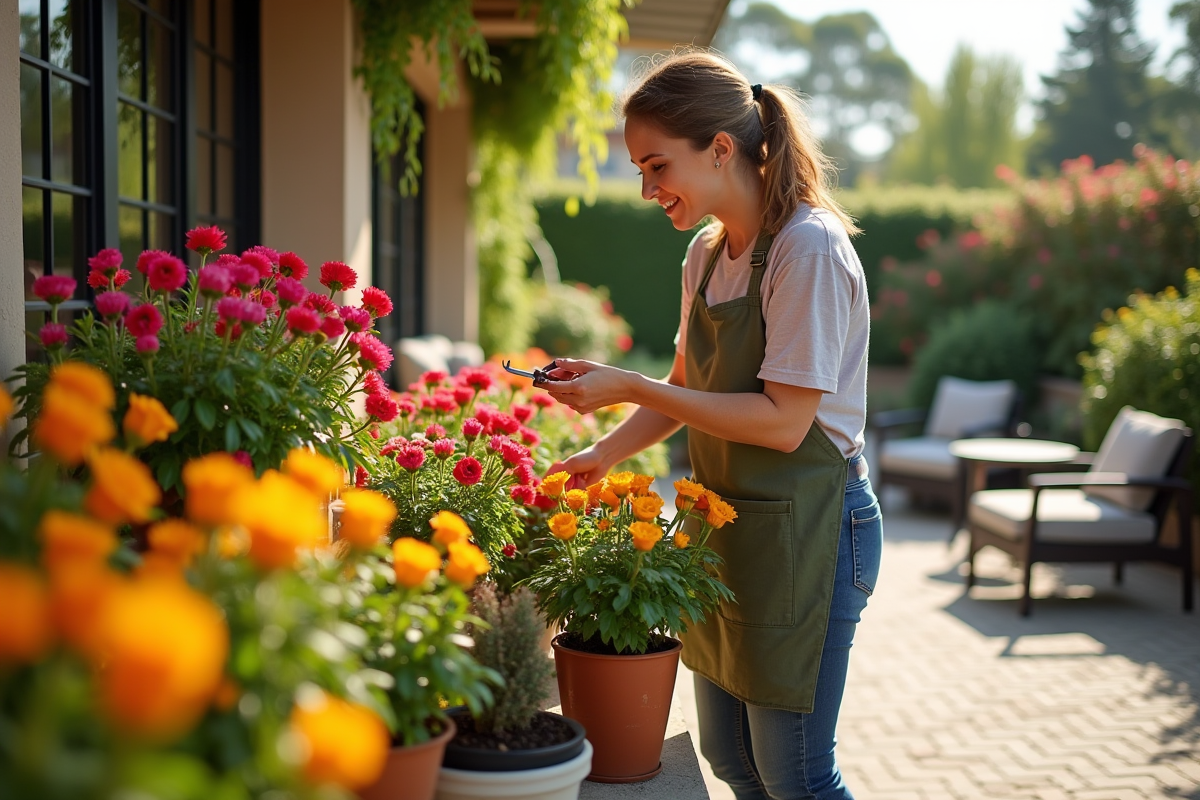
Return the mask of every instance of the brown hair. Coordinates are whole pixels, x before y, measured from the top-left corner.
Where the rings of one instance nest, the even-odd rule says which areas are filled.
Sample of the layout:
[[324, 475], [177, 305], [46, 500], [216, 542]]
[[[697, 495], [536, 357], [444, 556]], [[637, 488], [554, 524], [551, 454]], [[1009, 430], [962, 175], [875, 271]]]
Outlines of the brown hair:
[[[697, 151], [710, 147], [717, 133], [724, 131], [736, 141], [745, 168], [757, 169], [762, 181], [763, 229], [776, 235], [803, 203], [828, 210], [838, 218], [851, 236], [861, 232], [850, 215], [831, 197], [837, 174], [835, 163], [823, 153], [803, 111], [803, 101], [792, 88], [779, 85], [762, 85], [756, 100], [750, 83], [727, 59], [711, 51], [689, 48], [651, 59], [648, 68], [630, 88], [620, 104], [620, 115], [655, 125], [670, 137], [688, 140]], [[723, 241], [724, 229], [718, 229], [718, 241]]]

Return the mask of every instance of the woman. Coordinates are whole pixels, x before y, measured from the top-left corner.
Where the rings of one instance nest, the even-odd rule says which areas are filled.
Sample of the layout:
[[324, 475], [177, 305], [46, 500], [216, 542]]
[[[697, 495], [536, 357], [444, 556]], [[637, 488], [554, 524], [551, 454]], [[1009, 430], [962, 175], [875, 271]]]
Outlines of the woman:
[[738, 599], [684, 635], [683, 661], [694, 673], [703, 754], [740, 799], [851, 798], [834, 761], [834, 735], [855, 628], [878, 575], [883, 523], [862, 456], [869, 324], [867, 291], [861, 264], [848, 239], [858, 229], [829, 194], [834, 170], [810, 132], [795, 95], [783, 86], [751, 86], [727, 60], [707, 52], [687, 51], [654, 64], [623, 100], [626, 144], [642, 175], [644, 199], [657, 201], [677, 230], [690, 229], [709, 216], [716, 219], [692, 240], [684, 264], [681, 320], [673, 369], [663, 382], [593, 362], [559, 359], [561, 380], [539, 385], [581, 413], [619, 402], [632, 402], [640, 408], [610, 434], [561, 465], [585, 484], [600, 480], [613, 465], [687, 425], [692, 466], [697, 480], [734, 504], [738, 520], [709, 539], [725, 561], [721, 575]]

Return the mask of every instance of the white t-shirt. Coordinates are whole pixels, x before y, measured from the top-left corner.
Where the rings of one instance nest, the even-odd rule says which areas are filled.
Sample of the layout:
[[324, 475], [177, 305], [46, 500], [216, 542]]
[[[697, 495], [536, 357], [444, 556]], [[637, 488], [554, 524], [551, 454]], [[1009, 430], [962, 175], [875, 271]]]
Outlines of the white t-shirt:
[[[831, 212], [803, 204], [775, 238], [768, 254], [760, 291], [766, 330], [766, 350], [758, 379], [819, 390], [824, 393], [814, 420], [848, 459], [862, 452], [864, 441], [869, 314], [867, 287], [861, 263], [841, 222]], [[704, 295], [709, 306], [747, 295], [749, 287], [751, 245], [736, 259], [730, 259], [727, 243], [715, 266]], [[707, 226], [691, 240], [683, 265], [683, 294], [677, 352], [685, 353], [688, 315], [711, 253], [709, 244], [715, 228]]]

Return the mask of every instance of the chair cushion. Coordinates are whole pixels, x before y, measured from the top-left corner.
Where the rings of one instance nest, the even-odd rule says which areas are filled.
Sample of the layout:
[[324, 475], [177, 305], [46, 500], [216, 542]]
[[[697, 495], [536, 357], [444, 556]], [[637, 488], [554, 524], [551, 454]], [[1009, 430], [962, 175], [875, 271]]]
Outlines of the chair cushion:
[[906, 439], [884, 440], [878, 458], [881, 468], [889, 472], [950, 481], [955, 479], [958, 467], [956, 458], [950, 454], [948, 447], [950, 439], [926, 436]]
[[[1118, 414], [1109, 428], [1091, 467], [1092, 472], [1113, 472], [1140, 477], [1164, 477], [1183, 440], [1185, 425], [1181, 420], [1162, 417], [1126, 406]], [[1105, 499], [1133, 510], [1143, 511], [1149, 508], [1154, 498], [1155, 490], [1118, 487], [1088, 487], [1083, 490], [1092, 497]]]
[[1009, 380], [985, 382], [980, 382], [945, 376], [940, 379], [925, 431], [926, 436], [936, 436], [951, 439], [961, 438], [968, 430], [994, 426], [999, 435], [1005, 428], [1016, 393], [1016, 384]]
[[[1103, 499], [1092, 497], [1077, 489], [1050, 489], [1042, 491], [1039, 501], [1037, 535], [1039, 541], [1076, 544], [1144, 544], [1154, 541], [1156, 530], [1156, 519], [1148, 512], [1131, 510]], [[1013, 540], [1023, 539], [1031, 512], [1033, 491], [1026, 489], [1005, 489], [974, 492], [967, 515], [972, 523]]]

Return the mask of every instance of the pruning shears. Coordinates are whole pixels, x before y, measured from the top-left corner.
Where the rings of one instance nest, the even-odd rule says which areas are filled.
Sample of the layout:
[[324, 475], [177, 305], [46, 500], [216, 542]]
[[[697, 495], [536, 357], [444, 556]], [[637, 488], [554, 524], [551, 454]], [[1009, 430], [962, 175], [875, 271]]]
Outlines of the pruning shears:
[[531, 378], [536, 383], [554, 382], [559, 380], [550, 376], [550, 372], [560, 368], [556, 361], [553, 361], [548, 365], [542, 368], [536, 368], [531, 371], [516, 368], [511, 366], [511, 361], [503, 361], [503, 368], [509, 373], [524, 377]]

